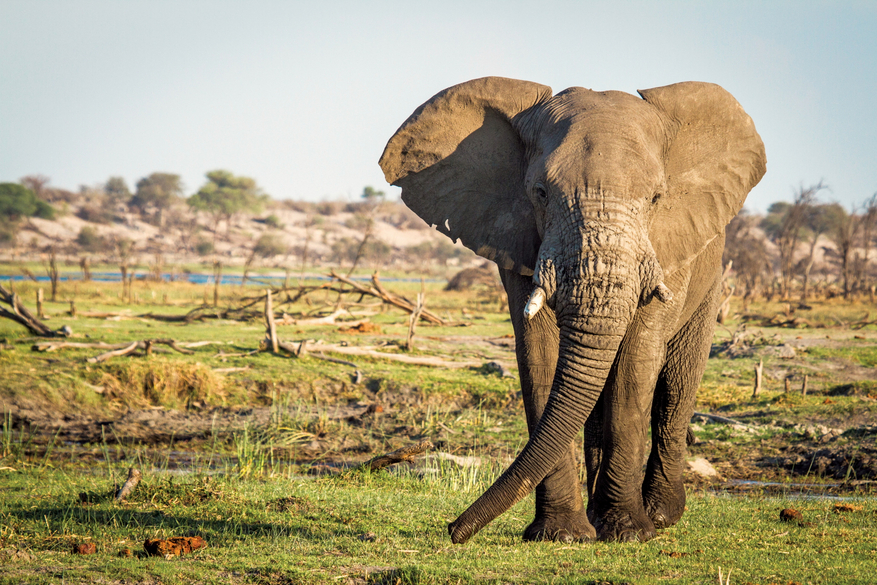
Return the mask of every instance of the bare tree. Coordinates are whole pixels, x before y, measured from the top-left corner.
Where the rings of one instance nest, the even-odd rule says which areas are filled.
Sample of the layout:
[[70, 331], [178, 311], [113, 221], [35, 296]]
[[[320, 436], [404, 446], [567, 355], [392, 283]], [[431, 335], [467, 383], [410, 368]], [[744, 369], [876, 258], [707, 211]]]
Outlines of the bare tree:
[[754, 216], [743, 210], [730, 222], [726, 229], [725, 249], [723, 259], [723, 266], [732, 263], [736, 277], [738, 293], [742, 295], [744, 302], [752, 300], [760, 289], [764, 288], [771, 275], [771, 264], [770, 257], [765, 244], [765, 236], [757, 226], [763, 219], [758, 216]]
[[837, 248], [837, 254], [840, 268], [844, 299], [849, 299], [855, 287], [855, 260], [853, 253], [860, 225], [859, 218], [853, 213], [849, 213], [839, 204], [835, 203], [825, 206], [830, 216], [828, 220], [832, 228], [827, 232]]
[[127, 238], [121, 237], [114, 237], [113, 242], [117, 257], [120, 271], [123, 288], [123, 299], [130, 300], [130, 280], [128, 276], [129, 263], [135, 242]]
[[51, 302], [57, 302], [60, 276], [57, 264], [57, 253], [55, 245], [48, 246], [48, 261], [46, 267], [47, 275], [49, 276], [51, 284]]
[[873, 296], [873, 287], [869, 270], [869, 266], [870, 254], [877, 225], [877, 191], [870, 198], [866, 200], [862, 207], [862, 213], [860, 217], [860, 221], [863, 253], [862, 272], [859, 279], [863, 288]]
[[793, 203], [781, 202], [773, 203], [769, 209], [769, 214], [762, 223], [762, 226], [779, 248], [780, 254], [781, 292], [783, 298], [787, 299], [789, 295], [794, 272], [794, 259], [796, 250], [801, 240], [801, 232], [810, 208], [813, 204], [818, 192], [828, 188], [821, 180], [820, 182], [807, 188], [800, 186], [794, 195]]
[[831, 228], [824, 212], [824, 206], [814, 204], [815, 196], [822, 187], [821, 183], [811, 188], [816, 190], [810, 203], [805, 209], [804, 218], [805, 235], [809, 238], [809, 250], [808, 255], [803, 264], [802, 275], [802, 287], [801, 302], [806, 304], [808, 297], [810, 278], [811, 273], [815, 260], [815, 254], [819, 238]]

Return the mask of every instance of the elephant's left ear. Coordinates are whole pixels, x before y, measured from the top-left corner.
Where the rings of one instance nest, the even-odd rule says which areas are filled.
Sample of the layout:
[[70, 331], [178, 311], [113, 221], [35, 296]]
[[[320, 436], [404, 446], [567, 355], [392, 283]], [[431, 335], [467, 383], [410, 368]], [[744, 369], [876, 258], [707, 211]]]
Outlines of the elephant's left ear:
[[766, 157], [763, 143], [751, 119], [732, 95], [718, 85], [698, 82], [686, 82], [640, 91], [642, 98], [663, 113], [667, 122], [668, 144], [665, 153], [667, 192], [662, 199], [650, 228], [650, 239], [665, 272], [670, 273], [688, 263], [719, 235], [730, 220], [738, 213], [751, 189], [760, 181], [766, 170]]

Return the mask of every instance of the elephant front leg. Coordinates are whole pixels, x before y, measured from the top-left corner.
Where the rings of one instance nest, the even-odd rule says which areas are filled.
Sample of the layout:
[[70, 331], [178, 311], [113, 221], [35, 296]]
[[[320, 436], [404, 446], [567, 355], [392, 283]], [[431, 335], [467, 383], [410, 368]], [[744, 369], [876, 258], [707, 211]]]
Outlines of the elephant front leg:
[[[656, 535], [655, 527], [644, 508], [641, 489], [643, 482], [642, 466], [645, 459], [645, 439], [649, 420], [653, 389], [665, 354], [659, 336], [639, 327], [625, 340], [598, 406], [602, 403], [602, 410], [595, 409], [586, 429], [586, 440], [592, 444], [586, 447], [589, 458], [589, 493], [588, 514], [599, 539], [611, 541], [647, 541]], [[597, 446], [598, 430], [602, 430], [601, 448]]]
[[690, 319], [668, 344], [667, 361], [657, 384], [652, 411], [652, 448], [648, 462], [642, 491], [644, 504], [648, 514], [657, 528], [664, 528], [674, 525], [683, 515], [686, 498], [682, 476], [687, 448], [686, 440], [689, 423], [695, 407], [696, 393], [706, 365], [716, 320], [720, 285], [717, 281]]
[[[546, 307], [530, 320], [523, 319], [523, 310], [533, 288], [532, 280], [513, 273], [499, 270], [509, 298], [509, 306], [516, 339], [516, 352], [528, 429], [532, 433], [541, 417], [550, 392], [558, 356], [559, 333], [553, 312]], [[575, 445], [571, 443], [569, 448], [535, 490], [536, 508], [534, 520], [524, 531], [523, 538], [528, 541], [541, 540], [574, 541], [590, 540], [595, 538], [595, 530], [588, 520], [582, 498], [578, 470], [575, 460]]]

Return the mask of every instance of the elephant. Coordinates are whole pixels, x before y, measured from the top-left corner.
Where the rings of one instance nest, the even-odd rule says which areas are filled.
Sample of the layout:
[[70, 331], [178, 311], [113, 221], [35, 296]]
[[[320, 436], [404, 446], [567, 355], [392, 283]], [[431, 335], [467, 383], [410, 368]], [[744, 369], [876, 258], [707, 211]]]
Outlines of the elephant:
[[[750, 118], [731, 94], [716, 84], [685, 82], [629, 93], [572, 87], [554, 95], [545, 84], [488, 76], [444, 89], [415, 110], [390, 139], [379, 161], [388, 183], [401, 187], [403, 201], [429, 225], [497, 264], [508, 298], [529, 437], [524, 449], [491, 486], [447, 528], [454, 543], [462, 543], [535, 489], [535, 518], [524, 530], [524, 540], [589, 541], [646, 541], [681, 518], [686, 503], [682, 477], [688, 428], [716, 321], [725, 227], [766, 171], [765, 147]], [[587, 504], [585, 508], [575, 457], [575, 438], [584, 429]], [[645, 450], [651, 425], [651, 447], [647, 460]]]

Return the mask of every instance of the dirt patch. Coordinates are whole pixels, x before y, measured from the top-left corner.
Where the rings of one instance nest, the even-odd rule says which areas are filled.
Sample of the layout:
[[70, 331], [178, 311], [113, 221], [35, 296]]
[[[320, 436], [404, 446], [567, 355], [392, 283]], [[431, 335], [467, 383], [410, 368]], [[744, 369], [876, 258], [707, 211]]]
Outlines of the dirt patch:
[[790, 447], [783, 456], [766, 458], [761, 462], [765, 465], [781, 467], [798, 475], [831, 478], [839, 480], [872, 480], [877, 479], [877, 449], [872, 447], [852, 446], [828, 447], [816, 449], [805, 447]]
[[380, 326], [369, 321], [364, 321], [354, 326], [345, 328], [345, 327], [339, 328], [339, 332], [347, 334], [381, 334], [382, 330]]

